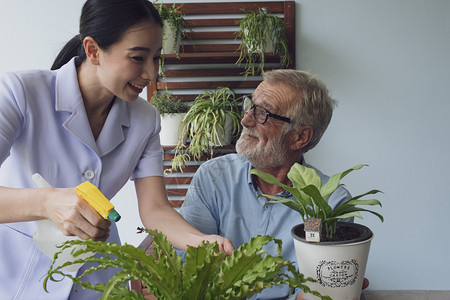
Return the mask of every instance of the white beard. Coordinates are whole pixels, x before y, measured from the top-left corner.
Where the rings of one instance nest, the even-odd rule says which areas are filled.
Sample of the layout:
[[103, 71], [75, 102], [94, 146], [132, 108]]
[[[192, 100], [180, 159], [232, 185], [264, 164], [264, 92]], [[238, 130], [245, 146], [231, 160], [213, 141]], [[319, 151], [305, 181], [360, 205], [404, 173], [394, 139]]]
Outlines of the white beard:
[[[244, 127], [241, 135], [236, 144], [236, 149], [239, 154], [248, 160], [255, 167], [259, 169], [274, 169], [283, 166], [287, 160], [287, 152], [285, 147], [287, 132], [282, 131], [280, 135], [273, 139], [269, 140], [265, 146], [261, 145], [259, 133], [255, 130]], [[257, 138], [258, 142], [242, 138], [242, 133]]]

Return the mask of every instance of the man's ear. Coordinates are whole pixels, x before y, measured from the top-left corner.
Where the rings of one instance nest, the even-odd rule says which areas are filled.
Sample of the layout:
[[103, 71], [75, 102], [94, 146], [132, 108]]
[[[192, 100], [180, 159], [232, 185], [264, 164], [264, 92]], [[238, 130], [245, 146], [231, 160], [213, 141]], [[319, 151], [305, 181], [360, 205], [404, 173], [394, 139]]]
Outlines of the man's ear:
[[313, 130], [312, 126], [306, 125], [299, 128], [301, 129], [296, 132], [295, 131], [293, 138], [294, 138], [293, 142], [291, 146], [292, 150], [300, 150], [307, 146], [311, 140], [313, 135]]
[[91, 37], [89, 36], [83, 39], [83, 45], [86, 55], [87, 59], [94, 65], [98, 65], [99, 63], [99, 55], [100, 49], [96, 41]]

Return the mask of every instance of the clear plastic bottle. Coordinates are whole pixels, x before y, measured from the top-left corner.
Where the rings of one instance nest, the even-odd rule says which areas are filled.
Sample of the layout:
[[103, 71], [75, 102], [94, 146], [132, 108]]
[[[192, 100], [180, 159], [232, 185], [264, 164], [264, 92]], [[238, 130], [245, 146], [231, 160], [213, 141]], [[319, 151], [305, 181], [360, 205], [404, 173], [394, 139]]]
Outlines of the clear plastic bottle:
[[[45, 219], [38, 221], [38, 225], [37, 230], [33, 236], [34, 243], [39, 250], [51, 259], [54, 259], [54, 254], [61, 250], [57, 246], [68, 240], [73, 240], [77, 239], [80, 240], [80, 238], [76, 236], [65, 236], [60, 230], [51, 220]], [[58, 255], [58, 259], [54, 262], [58, 265], [61, 265], [68, 261], [72, 261], [79, 258], [85, 258], [95, 255], [92, 252], [80, 255], [75, 258], [71, 255], [71, 251], [85, 247], [80, 245], [75, 247], [68, 248]], [[35, 173], [32, 176], [33, 181], [38, 188], [48, 188], [52, 186], [39, 174]], [[70, 272], [76, 272], [83, 264], [75, 264], [65, 267], [66, 270]]]

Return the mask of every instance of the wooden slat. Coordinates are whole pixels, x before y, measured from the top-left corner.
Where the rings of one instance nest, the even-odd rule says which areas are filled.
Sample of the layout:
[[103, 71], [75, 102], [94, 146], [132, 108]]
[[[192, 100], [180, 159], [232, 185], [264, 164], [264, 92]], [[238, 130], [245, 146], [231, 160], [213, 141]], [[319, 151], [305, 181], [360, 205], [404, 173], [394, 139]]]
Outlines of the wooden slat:
[[[195, 94], [180, 94], [176, 95], [172, 95], [178, 100], [180, 100], [184, 102], [191, 102], [195, 100], [195, 98], [199, 95]], [[248, 93], [236, 93], [235, 96], [236, 100], [237, 99], [245, 95], [250, 94]], [[150, 101], [151, 103], [151, 100]]]
[[185, 39], [196, 40], [212, 40], [225, 39], [234, 40], [240, 36], [234, 31], [218, 31], [214, 32], [208, 31], [197, 31], [193, 32], [187, 32], [185, 33], [183, 38]]
[[[191, 172], [196, 172], [199, 166], [200, 165], [189, 165], [185, 167], [184, 166], [183, 171], [184, 173]], [[166, 170], [171, 169], [171, 166], [164, 166], [163, 169]], [[182, 173], [177, 171], [178, 172], [173, 172], [176, 173]]]
[[181, 207], [184, 201], [182, 200], [169, 200], [169, 202], [172, 208], [173, 207]]
[[[178, 58], [175, 54], [168, 54], [164, 56], [164, 64], [168, 65], [175, 64], [173, 65], [182, 64], [221, 64], [228, 63], [235, 64], [241, 54], [237, 52], [213, 52], [211, 53], [180, 53]], [[280, 63], [280, 57], [271, 53], [265, 53], [265, 63]]]
[[295, 58], [295, 37], [296, 39], [295, 31], [296, 33], [295, 26], [296, 28], [295, 21], [295, 2], [291, 1], [286, 1], [284, 4], [284, 20], [286, 28], [286, 35], [288, 48], [288, 52], [290, 55], [291, 61], [287, 68], [295, 69], [296, 65]]
[[199, 44], [197, 45], [194, 44], [190, 45], [184, 45], [184, 53], [188, 53], [192, 52], [194, 53], [213, 52], [237, 52], [239, 48], [240, 44]]
[[[169, 153], [165, 152], [163, 158], [164, 156], [164, 161], [172, 161], [175, 155], [174, 153]], [[201, 161], [205, 161], [211, 158], [211, 156], [209, 155], [202, 155], [198, 161], [203, 162]], [[188, 172], [184, 170], [183, 168], [183, 172]], [[198, 169], [198, 166], [197, 167]]]
[[[210, 14], [214, 12], [222, 14], [237, 14], [242, 13], [243, 9], [247, 11], [257, 11], [261, 7], [266, 7], [269, 12], [278, 13], [283, 13], [283, 2], [275, 1], [261, 1], [259, 2], [226, 2], [204, 3], [186, 3], [180, 4], [181, 8], [180, 9], [181, 13], [188, 15], [197, 15]], [[173, 4], [166, 3], [164, 5], [170, 6]]]
[[237, 26], [238, 22], [239, 22], [240, 18], [212, 18], [210, 19], [192, 19], [186, 20], [186, 24], [189, 28], [204, 27], [233, 26]]
[[171, 70], [166, 70], [165, 73], [166, 76], [171, 78], [182, 77], [199, 77], [222, 76], [241, 76], [242, 72], [244, 72], [244, 68], [242, 66], [241, 68], [225, 69], [193, 69]]
[[167, 189], [167, 195], [170, 196], [185, 196], [187, 192], [187, 189]]
[[158, 89], [167, 89], [171, 90], [184, 89], [182, 90], [189, 89], [204, 89], [202, 90], [210, 89], [214, 89], [218, 87], [229, 87], [230, 89], [245, 88], [254, 88], [261, 82], [249, 81], [220, 81], [200, 82], [158, 82], [157, 85]]
[[192, 177], [165, 177], [164, 179], [164, 183], [167, 184], [190, 184], [191, 180], [192, 182]]
[[[194, 29], [198, 28], [199, 27], [231, 27], [235, 26], [237, 27], [239, 26], [239, 22], [242, 18], [214, 18], [214, 17], [210, 19], [192, 19], [186, 20], [186, 24], [189, 28]], [[285, 18], [280, 16], [282, 20]], [[188, 32], [190, 31], [185, 31]]]

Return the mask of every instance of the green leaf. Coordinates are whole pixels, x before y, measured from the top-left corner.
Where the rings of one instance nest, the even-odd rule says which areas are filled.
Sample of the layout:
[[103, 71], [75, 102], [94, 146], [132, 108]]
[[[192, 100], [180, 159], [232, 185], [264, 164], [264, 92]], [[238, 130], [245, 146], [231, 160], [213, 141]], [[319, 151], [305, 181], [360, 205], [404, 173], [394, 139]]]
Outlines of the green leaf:
[[251, 169], [249, 173], [252, 174], [256, 175], [266, 182], [283, 188], [283, 189], [288, 190], [290, 189], [290, 187], [281, 183], [271, 174], [265, 173], [257, 169], [253, 168], [254, 169]]
[[281, 203], [285, 205], [291, 209], [298, 212], [304, 220], [304, 216], [308, 214], [307, 213], [306, 208], [296, 199], [286, 198], [275, 196], [264, 194], [259, 194], [258, 197], [262, 196], [266, 198], [272, 199], [271, 201], [267, 201], [264, 205], [269, 204]]
[[300, 190], [309, 185], [313, 185], [318, 189], [320, 189], [322, 185], [321, 179], [315, 170], [316, 169], [306, 167], [296, 162], [291, 168], [287, 175], [293, 184], [295, 188]]
[[335, 190], [341, 185], [340, 180], [348, 174], [365, 166], [364, 164], [357, 165], [343, 172], [333, 175], [323, 186], [320, 177], [314, 169], [295, 163], [291, 168], [287, 175], [293, 186], [291, 187], [281, 183], [273, 175], [254, 169], [250, 170], [250, 174], [255, 174], [263, 180], [269, 183], [283, 188], [291, 193], [295, 199], [286, 199], [274, 196], [263, 194], [264, 197], [275, 200], [268, 203], [281, 203], [294, 210], [299, 212], [303, 221], [307, 218], [320, 218], [326, 226], [327, 237], [331, 237], [335, 232], [338, 219], [350, 217], [355, 217], [362, 218], [359, 212], [363, 211], [371, 213], [379, 217], [381, 221], [385, 221], [379, 213], [369, 210], [358, 208], [354, 206], [369, 205], [381, 205], [380, 201], [375, 199], [365, 200], [360, 200], [361, 197], [382, 192], [375, 189], [360, 195], [354, 197], [347, 202], [340, 205], [333, 210], [328, 203], [330, 197]]
[[203, 242], [202, 247], [195, 248], [189, 246], [186, 255], [186, 262], [184, 268], [183, 280], [184, 284], [184, 293], [183, 298], [187, 300], [190, 299], [207, 299], [211, 289], [210, 282], [216, 280], [219, 275], [220, 264], [225, 255], [219, 252], [219, 249], [217, 243], [211, 244]]
[[355, 170], [361, 169], [362, 167], [367, 165], [360, 164], [343, 172], [336, 174], [331, 177], [330, 178], [325, 185], [323, 185], [321, 189], [320, 189], [324, 199], [328, 201], [329, 198], [332, 193], [338, 188], [340, 184], [340, 180], [346, 176], [346, 175]]
[[317, 212], [316, 212], [314, 217], [318, 217], [324, 220], [328, 219], [332, 212], [332, 208], [328, 205], [327, 201], [322, 197], [319, 190], [316, 186], [312, 185], [305, 186], [302, 190], [311, 197], [314, 203], [318, 208]]

